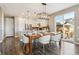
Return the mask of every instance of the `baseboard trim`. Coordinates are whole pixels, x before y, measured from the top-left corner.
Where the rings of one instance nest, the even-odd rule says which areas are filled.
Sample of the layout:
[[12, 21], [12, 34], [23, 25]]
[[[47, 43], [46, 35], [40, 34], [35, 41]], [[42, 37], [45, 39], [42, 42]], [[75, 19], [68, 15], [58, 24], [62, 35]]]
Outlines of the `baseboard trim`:
[[62, 41], [74, 44], [79, 45], [79, 42], [71, 41], [62, 40]]

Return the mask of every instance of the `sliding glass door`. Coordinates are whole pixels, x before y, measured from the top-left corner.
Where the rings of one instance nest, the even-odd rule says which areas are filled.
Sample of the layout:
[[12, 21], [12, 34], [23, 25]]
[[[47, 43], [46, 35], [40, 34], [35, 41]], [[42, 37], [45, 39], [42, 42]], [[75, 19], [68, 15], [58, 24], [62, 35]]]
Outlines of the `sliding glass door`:
[[63, 23], [64, 25], [63, 20], [63, 16], [59, 15], [61, 16], [57, 16], [55, 17], [56, 27], [56, 31], [57, 33], [61, 33], [62, 35], [63, 31]]
[[67, 39], [73, 40], [74, 38], [74, 12], [72, 12], [64, 14], [64, 38]]
[[74, 40], [74, 16], [75, 16], [74, 12], [70, 12], [68, 13], [56, 16], [55, 18], [56, 28], [56, 32], [59, 33], [63, 34], [63, 38], [67, 40]]

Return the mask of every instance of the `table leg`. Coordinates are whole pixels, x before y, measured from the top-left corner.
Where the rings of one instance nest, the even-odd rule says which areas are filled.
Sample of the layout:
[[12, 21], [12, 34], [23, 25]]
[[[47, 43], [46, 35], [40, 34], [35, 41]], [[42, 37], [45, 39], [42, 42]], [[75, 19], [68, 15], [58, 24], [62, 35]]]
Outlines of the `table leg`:
[[29, 37], [29, 54], [32, 54], [32, 37]]

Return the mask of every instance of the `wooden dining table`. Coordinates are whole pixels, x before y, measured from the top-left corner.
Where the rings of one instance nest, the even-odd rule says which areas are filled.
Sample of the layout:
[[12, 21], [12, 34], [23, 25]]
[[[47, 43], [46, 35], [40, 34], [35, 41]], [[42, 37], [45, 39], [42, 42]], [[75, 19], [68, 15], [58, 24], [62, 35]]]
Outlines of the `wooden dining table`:
[[29, 53], [31, 56], [32, 52], [32, 40], [35, 40], [41, 37], [41, 35], [37, 34], [34, 34], [26, 36], [29, 38]]
[[38, 34], [27, 35], [27, 36], [29, 39], [29, 53], [31, 56], [32, 52], [32, 40], [35, 40], [41, 37], [46, 35], [50, 35], [52, 33], [49, 33], [45, 34], [42, 35]]

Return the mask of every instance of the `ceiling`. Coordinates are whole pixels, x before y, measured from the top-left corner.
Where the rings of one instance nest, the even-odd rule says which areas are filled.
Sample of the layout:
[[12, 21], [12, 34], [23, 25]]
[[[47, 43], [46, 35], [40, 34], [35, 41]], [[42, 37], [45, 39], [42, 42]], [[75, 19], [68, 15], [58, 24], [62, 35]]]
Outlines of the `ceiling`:
[[[34, 13], [34, 12], [38, 13], [43, 11], [43, 7], [41, 3], [0, 3], [0, 8], [1, 6], [3, 10], [6, 15], [11, 16], [25, 16], [23, 15], [27, 14], [27, 10], [29, 10], [31, 15], [35, 14]], [[77, 4], [78, 3], [47, 3], [46, 10], [47, 13], [50, 14], [51, 14], [55, 12], [62, 10], [66, 8], [68, 8]]]

